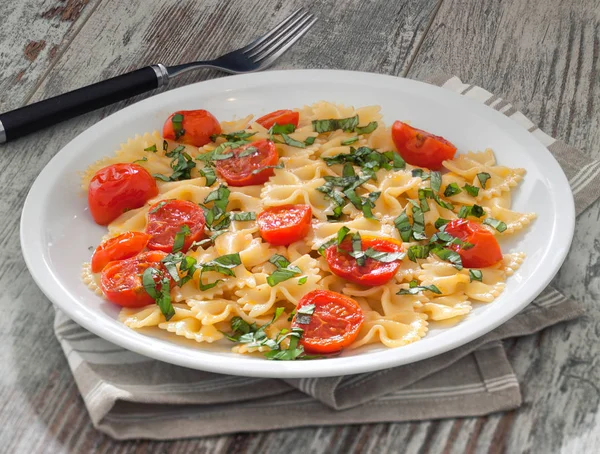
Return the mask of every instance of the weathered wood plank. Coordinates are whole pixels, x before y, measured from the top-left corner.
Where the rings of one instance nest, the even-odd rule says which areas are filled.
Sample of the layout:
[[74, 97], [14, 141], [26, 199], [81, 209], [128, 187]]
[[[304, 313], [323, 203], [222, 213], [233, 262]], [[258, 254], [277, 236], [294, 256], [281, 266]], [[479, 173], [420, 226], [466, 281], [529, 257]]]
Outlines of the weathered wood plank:
[[58, 59], [100, 0], [25, 0], [21, 1], [0, 1], [0, 15], [2, 22], [0, 29], [0, 91], [2, 95], [0, 101], [0, 109], [5, 110], [16, 108], [25, 104], [29, 99], [46, 73]]
[[[275, 68], [338, 68], [401, 74], [414, 53], [438, 0], [414, 0], [370, 5], [360, 0], [342, 0], [286, 2], [209, 0], [205, 2], [173, 0], [103, 0], [83, 27], [71, 36], [68, 49], [57, 53], [52, 69], [32, 97], [27, 94], [39, 83], [19, 88], [19, 100], [0, 98], [0, 110], [15, 107], [29, 98], [36, 100], [101, 80], [144, 65], [160, 62], [167, 64], [198, 58], [210, 58], [242, 45], [286, 17], [297, 7], [305, 6], [319, 15], [320, 20], [306, 37], [278, 62]], [[59, 346], [52, 334], [52, 312], [47, 301], [32, 281], [20, 257], [17, 213], [34, 178], [53, 155], [72, 138], [108, 114], [129, 104], [131, 100], [73, 120], [51, 129], [4, 146], [0, 155], [0, 186], [4, 190], [0, 208], [4, 220], [0, 232], [0, 304], [5, 316], [0, 318], [0, 342], [9, 348], [0, 349], [0, 364], [4, 365], [0, 379], [0, 426], [10, 430], [0, 430], [0, 445], [9, 452], [143, 452], [271, 452], [285, 449], [290, 452], [307, 445], [315, 452], [331, 452], [343, 444], [351, 450], [376, 445], [380, 434], [388, 430], [385, 425], [322, 429], [303, 429], [265, 434], [248, 434], [164, 443], [137, 441], [117, 443], [93, 429]], [[203, 70], [179, 80], [174, 86], [222, 75]], [[6, 56], [7, 64], [0, 65], [0, 80], [7, 80], [14, 71], [17, 57]], [[37, 26], [33, 16], [20, 16], [19, 23], [24, 35]], [[40, 61], [50, 49], [47, 43], [35, 61]], [[32, 5], [45, 5], [42, 0], [32, 1]]]
[[[600, 155], [600, 81], [598, 72], [600, 41], [600, 1], [563, 2], [559, 0], [539, 2], [503, 1], [455, 1], [444, 2], [408, 73], [410, 77], [419, 78], [438, 68], [458, 75], [465, 81], [477, 84], [510, 100], [549, 133], [586, 151], [597, 159]], [[597, 203], [580, 218], [570, 254], [561, 271], [559, 281], [563, 289], [584, 303], [588, 311], [586, 317], [576, 322], [551, 328], [538, 335], [517, 340], [509, 353], [522, 384], [524, 404], [518, 411], [476, 419], [463, 420], [459, 434], [448, 438], [444, 452], [594, 452], [600, 442], [599, 421], [597, 411], [600, 395], [600, 369], [597, 356], [600, 320], [600, 247], [599, 234], [600, 204]]]

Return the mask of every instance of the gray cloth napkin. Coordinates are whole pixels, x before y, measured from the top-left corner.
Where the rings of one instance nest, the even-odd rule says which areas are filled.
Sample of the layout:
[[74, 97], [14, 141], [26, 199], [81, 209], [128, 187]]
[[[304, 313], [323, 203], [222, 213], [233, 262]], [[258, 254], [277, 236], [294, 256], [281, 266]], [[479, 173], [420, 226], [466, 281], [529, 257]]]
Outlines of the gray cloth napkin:
[[[481, 415], [518, 407], [521, 402], [519, 384], [508, 360], [501, 339], [527, 335], [551, 325], [578, 317], [583, 309], [551, 285], [522, 312], [500, 327], [475, 341], [439, 356], [404, 366], [365, 374], [328, 378], [289, 379], [285, 380], [228, 376], [187, 369], [147, 358], [114, 345], [85, 330], [57, 310], [54, 328], [95, 427], [117, 439], [146, 438], [163, 440], [176, 438], [204, 436], [243, 431], [258, 431], [303, 426], [414, 420]], [[558, 160], [569, 180], [574, 196], [578, 215], [600, 196], [600, 161], [592, 161], [579, 151], [548, 136], [507, 102], [477, 86], [464, 84], [456, 77], [435, 76], [430, 82], [481, 102], [505, 114], [531, 132]]]

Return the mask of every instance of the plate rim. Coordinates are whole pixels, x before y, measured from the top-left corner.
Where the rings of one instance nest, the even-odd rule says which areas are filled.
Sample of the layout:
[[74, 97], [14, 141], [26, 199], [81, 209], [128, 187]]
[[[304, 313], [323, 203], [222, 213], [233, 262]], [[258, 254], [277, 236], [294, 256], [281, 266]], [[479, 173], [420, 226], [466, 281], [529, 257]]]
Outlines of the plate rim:
[[[259, 85], [279, 76], [294, 77], [356, 78], [355, 83], [378, 79], [393, 84], [417, 84], [455, 99], [459, 103], [469, 104], [469, 109], [484, 110], [494, 117], [494, 123], [513, 126], [517, 124], [505, 115], [486, 105], [445, 88], [417, 80], [375, 73], [343, 70], [313, 69], [271, 71], [231, 76], [198, 82], [158, 93], [124, 108], [99, 121], [83, 131], [61, 148], [43, 168], [30, 188], [21, 212], [20, 231], [21, 250], [28, 269], [35, 283], [49, 300], [79, 325], [100, 337], [121, 347], [147, 357], [189, 368], [224, 374], [253, 377], [276, 378], [295, 378], [324, 377], [355, 374], [397, 367], [430, 358], [458, 348], [486, 334], [513, 317], [530, 303], [545, 289], [562, 265], [570, 248], [575, 229], [575, 213], [574, 200], [566, 175], [550, 151], [525, 129], [521, 127], [522, 133], [544, 150], [551, 162], [547, 164], [557, 168], [565, 186], [568, 190], [561, 201], [567, 216], [561, 218], [561, 235], [556, 237], [562, 241], [560, 255], [551, 268], [545, 268], [543, 283], [518, 304], [491, 322], [472, 328], [470, 332], [448, 344], [439, 343], [423, 352], [418, 351], [407, 356], [394, 357], [394, 348], [364, 355], [359, 363], [357, 356], [333, 358], [307, 363], [322, 364], [316, 367], [308, 366], [306, 362], [282, 362], [260, 361], [242, 356], [236, 360], [201, 349], [193, 356], [180, 355], [170, 356], [170, 347], [166, 350], [154, 349], [150, 346], [144, 346], [146, 336], [133, 330], [127, 336], [110, 329], [104, 329], [104, 322], [97, 324], [78, 309], [70, 310], [66, 301], [70, 300], [69, 293], [59, 280], [55, 279], [48, 263], [40, 266], [34, 262], [44, 256], [39, 251], [37, 258], [31, 246], [26, 244], [32, 242], [28, 228], [31, 220], [35, 220], [33, 213], [36, 198], [43, 190], [43, 182], [50, 174], [53, 168], [63, 162], [68, 162], [79, 142], [84, 142], [111, 119], [120, 118], [144, 106], [151, 106], [158, 98], [165, 99], [175, 92], [211, 90], [212, 86], [231, 85], [241, 89], [245, 81], [247, 85]], [[273, 364], [277, 364], [276, 372], [271, 371]], [[183, 347], [173, 343], [176, 350]], [[63, 292], [62, 299], [57, 292]], [[388, 357], [380, 362], [382, 356]]]

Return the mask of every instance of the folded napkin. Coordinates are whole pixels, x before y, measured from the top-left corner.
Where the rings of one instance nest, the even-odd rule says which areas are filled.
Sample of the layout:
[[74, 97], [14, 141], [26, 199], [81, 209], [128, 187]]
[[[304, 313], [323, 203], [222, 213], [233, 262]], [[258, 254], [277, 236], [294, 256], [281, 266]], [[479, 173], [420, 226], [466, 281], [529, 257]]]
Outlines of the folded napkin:
[[[475, 341], [439, 356], [408, 365], [375, 372], [341, 377], [279, 380], [219, 375], [171, 365], [133, 353], [108, 342], [85, 330], [57, 310], [54, 328], [95, 427], [117, 439], [143, 438], [162, 439], [204, 436], [243, 431], [259, 431], [301, 426], [400, 421], [480, 415], [518, 407], [521, 402], [519, 384], [505, 353], [501, 339], [531, 334], [551, 325], [578, 317], [583, 309], [551, 285], [522, 312], [500, 327]], [[457, 77], [435, 76], [430, 82], [484, 103], [508, 116], [532, 133], [558, 160], [569, 180], [574, 196], [578, 215], [600, 196], [600, 161], [592, 161], [579, 151], [548, 136], [507, 102], [479, 87], [462, 83]]]

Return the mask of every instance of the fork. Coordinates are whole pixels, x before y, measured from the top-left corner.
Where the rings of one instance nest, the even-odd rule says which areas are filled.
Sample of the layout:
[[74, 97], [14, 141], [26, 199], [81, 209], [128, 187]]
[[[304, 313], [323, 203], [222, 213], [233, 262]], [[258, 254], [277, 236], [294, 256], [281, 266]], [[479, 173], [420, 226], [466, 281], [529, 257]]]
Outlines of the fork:
[[204, 68], [212, 68], [233, 74], [256, 72], [267, 68], [309, 30], [318, 18], [301, 8], [296, 11], [269, 32], [246, 46], [221, 56], [213, 60], [199, 61], [167, 67], [162, 64], [152, 65], [51, 98], [0, 114], [0, 143], [4, 143], [77, 116], [154, 89], [167, 85], [169, 80], [189, 71]]

